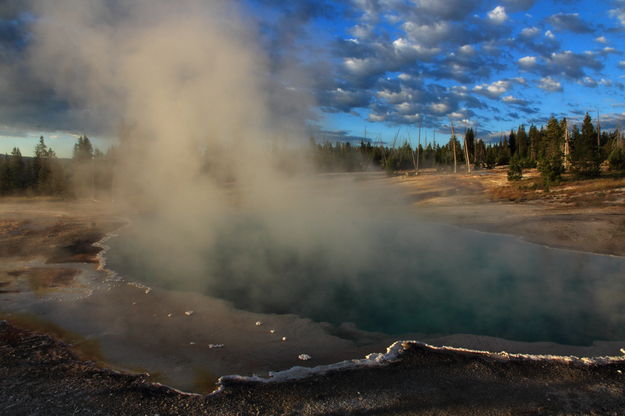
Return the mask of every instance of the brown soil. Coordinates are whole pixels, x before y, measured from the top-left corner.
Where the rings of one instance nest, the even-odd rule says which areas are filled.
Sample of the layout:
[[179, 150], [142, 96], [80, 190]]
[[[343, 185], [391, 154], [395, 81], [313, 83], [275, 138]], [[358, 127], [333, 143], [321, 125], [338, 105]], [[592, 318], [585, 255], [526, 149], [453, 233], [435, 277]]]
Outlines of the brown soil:
[[[566, 181], [546, 192], [540, 189], [529, 190], [538, 182], [536, 171], [530, 171], [522, 182], [509, 184], [505, 169], [490, 171], [455, 175], [426, 172], [416, 177], [397, 177], [384, 180], [399, 185], [406, 193], [410, 202], [416, 207], [419, 214], [434, 221], [448, 223], [483, 231], [514, 235], [534, 243], [594, 253], [625, 256], [625, 180], [608, 178], [580, 181]], [[513, 193], [522, 197], [509, 198]]]

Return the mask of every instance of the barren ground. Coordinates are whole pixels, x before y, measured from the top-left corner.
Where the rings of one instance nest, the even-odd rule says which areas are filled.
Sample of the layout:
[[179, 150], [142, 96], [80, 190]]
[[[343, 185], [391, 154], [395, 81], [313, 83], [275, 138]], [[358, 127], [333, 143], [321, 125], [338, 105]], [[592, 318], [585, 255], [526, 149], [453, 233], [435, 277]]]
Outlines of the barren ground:
[[526, 174], [528, 178], [519, 183], [509, 184], [504, 168], [467, 175], [436, 174], [429, 172], [416, 176], [398, 177], [386, 180], [397, 184], [408, 193], [409, 199], [420, 214], [437, 221], [483, 231], [515, 235], [531, 242], [593, 253], [625, 256], [625, 181], [621, 179], [602, 179], [568, 182], [552, 188], [548, 193], [534, 189], [538, 174], [534, 171]]
[[[295, 382], [264, 384], [228, 381], [220, 393], [208, 396], [187, 395], [148, 381], [146, 376], [123, 374], [102, 368], [92, 361], [98, 354], [68, 347], [68, 334], [38, 325], [29, 329], [16, 320], [0, 323], [0, 415], [76, 414], [95, 415], [294, 414], [318, 415], [337, 414], [381, 415], [402, 414], [426, 415], [433, 414], [623, 414], [625, 410], [625, 367], [621, 361], [602, 364], [573, 364], [556, 361], [540, 361], [433, 349], [408, 343], [400, 361], [377, 369], [363, 369], [332, 373]], [[419, 214], [433, 220], [485, 231], [517, 235], [532, 242], [604, 254], [625, 255], [625, 208], [625, 184], [617, 180], [584, 181], [553, 188], [549, 195], [532, 189], [532, 178], [510, 188], [505, 182], [505, 170], [471, 175], [448, 175], [425, 172], [417, 177], [375, 178], [381, 184], [393, 183], [405, 192]], [[107, 208], [91, 202], [7, 199], [0, 202], [0, 292], [53, 290], [80, 284], [75, 278], [78, 270], [67, 265], [95, 262], [98, 249], [91, 244], [122, 224]]]

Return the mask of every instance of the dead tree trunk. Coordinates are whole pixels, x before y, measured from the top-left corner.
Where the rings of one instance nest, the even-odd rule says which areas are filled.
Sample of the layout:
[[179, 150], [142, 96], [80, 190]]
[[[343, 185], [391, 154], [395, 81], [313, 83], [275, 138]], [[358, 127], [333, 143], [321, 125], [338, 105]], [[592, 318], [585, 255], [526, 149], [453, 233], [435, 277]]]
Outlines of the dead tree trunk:
[[418, 138], [417, 151], [416, 173], [418, 176], [419, 172], [420, 155], [421, 137], [422, 119], [420, 119], [418, 134]]
[[565, 121], [564, 127], [565, 131], [564, 154], [565, 161], [564, 159], [564, 167], [567, 171], [570, 167], [570, 138], [568, 128], [568, 123], [569, 122]]
[[467, 173], [471, 173], [469, 155], [468, 146], [467, 137], [465, 133], [464, 141], [465, 159], [466, 163]]
[[454, 128], [453, 121], [450, 120], [452, 136], [453, 160], [454, 158], [454, 173], [457, 173], [457, 166], [456, 147], [456, 143], [455, 132]]
[[600, 120], [600, 116], [598, 111], [597, 114], [597, 151], [600, 152], [601, 141], [600, 139], [601, 133]]

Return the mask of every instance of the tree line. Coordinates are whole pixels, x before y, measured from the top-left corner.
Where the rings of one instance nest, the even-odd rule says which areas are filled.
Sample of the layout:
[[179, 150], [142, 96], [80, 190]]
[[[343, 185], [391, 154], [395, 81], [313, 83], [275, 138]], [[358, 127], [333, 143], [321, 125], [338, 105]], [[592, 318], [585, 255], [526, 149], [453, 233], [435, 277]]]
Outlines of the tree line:
[[[619, 175], [625, 174], [625, 144], [619, 131], [601, 131], [600, 126], [594, 126], [591, 116], [587, 113], [580, 127], [571, 124], [565, 119], [558, 120], [552, 117], [544, 127], [521, 125], [495, 143], [487, 143], [477, 138], [474, 129], [465, 130], [463, 140], [459, 140], [454, 133], [445, 144], [432, 142], [412, 148], [406, 139], [401, 145], [397, 145], [398, 134], [391, 146], [380, 143], [376, 145], [364, 140], [357, 146], [346, 143], [317, 143], [311, 138], [312, 157], [317, 169], [323, 172], [351, 172], [381, 169], [391, 174], [428, 168], [443, 171], [461, 171], [465, 169], [491, 169], [497, 166], [508, 166], [508, 179], [513, 180], [522, 179], [524, 170], [537, 167], [542, 176], [545, 188], [558, 183], [566, 171], [577, 177], [595, 177], [608, 170]], [[74, 145], [72, 159], [59, 159], [54, 150], [46, 145], [42, 136], [35, 148], [33, 157], [23, 157], [19, 148], [15, 147], [10, 154], [0, 155], [0, 195], [26, 194], [31, 195], [90, 196], [96, 198], [112, 192], [116, 148], [112, 147], [106, 154], [95, 148], [87, 136], [83, 134]], [[302, 154], [289, 154], [280, 156], [279, 160], [290, 159], [285, 168], [298, 164]]]
[[92, 143], [86, 135], [81, 135], [73, 147], [73, 155], [71, 159], [58, 158], [55, 151], [46, 144], [44, 138], [40, 137], [39, 141], [34, 150], [34, 157], [23, 156], [19, 148], [15, 146], [10, 154], [0, 155], [0, 195], [50, 195], [70, 197], [89, 195], [97, 198], [101, 193], [110, 191], [110, 187], [112, 183], [112, 168], [110, 164], [111, 154], [104, 155], [99, 149], [93, 147]]
[[617, 173], [625, 173], [625, 146], [619, 130], [601, 132], [600, 126], [595, 126], [590, 115], [586, 114], [580, 127], [570, 124], [566, 118], [558, 120], [553, 116], [544, 127], [521, 125], [495, 143], [487, 143], [477, 138], [472, 128], [466, 129], [462, 142], [453, 134], [446, 144], [432, 143], [411, 147], [407, 140], [400, 146], [374, 145], [370, 142], [362, 141], [358, 147], [347, 143], [313, 143], [315, 163], [321, 171], [364, 171], [373, 167], [385, 170], [390, 174], [405, 171], [415, 171], [425, 168], [432, 168], [442, 171], [458, 170], [465, 164], [472, 169], [491, 169], [497, 166], [509, 166], [508, 176], [510, 180], [521, 179], [525, 169], [538, 168], [547, 187], [560, 181], [563, 174], [568, 171], [577, 177], [596, 177], [600, 175], [603, 167]]

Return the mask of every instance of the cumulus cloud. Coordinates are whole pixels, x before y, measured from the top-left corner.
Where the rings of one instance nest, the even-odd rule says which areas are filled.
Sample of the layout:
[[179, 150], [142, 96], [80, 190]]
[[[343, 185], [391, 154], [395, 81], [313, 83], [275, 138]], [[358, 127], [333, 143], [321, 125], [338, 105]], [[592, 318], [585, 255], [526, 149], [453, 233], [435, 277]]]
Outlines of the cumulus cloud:
[[549, 17], [547, 20], [556, 30], [561, 31], [570, 31], [576, 33], [591, 33], [594, 31], [589, 24], [582, 19], [580, 17], [578, 13], [572, 13], [568, 14], [564, 13], [559, 13]]
[[507, 95], [509, 96], [503, 96], [502, 101], [509, 104], [513, 104], [517, 105], [526, 106], [530, 104], [530, 102], [526, 100], [520, 99], [511, 95]]
[[340, 87], [332, 90], [323, 90], [318, 95], [318, 103], [325, 111], [334, 112], [349, 112], [356, 108], [367, 108], [371, 100], [371, 96], [367, 91], [358, 89], [346, 90]]
[[473, 88], [473, 92], [495, 99], [506, 93], [510, 87], [510, 81], [499, 80], [494, 82], [490, 84], [486, 84], [478, 85]]
[[[531, 16], [536, 0], [502, 0], [495, 2], [456, 0], [305, 0], [294, 2], [275, 0], [244, 0], [270, 11], [252, 17], [260, 20], [260, 40], [271, 58], [267, 69], [273, 73], [272, 81], [267, 85], [270, 107], [285, 102], [297, 102], [296, 95], [309, 90], [323, 112], [370, 113], [369, 119], [394, 123], [411, 123], [418, 114], [434, 119], [455, 113], [471, 117], [471, 111], [489, 109], [488, 118], [503, 106], [511, 106], [519, 114], [537, 111], [518, 96], [513, 78], [503, 79], [496, 75], [519, 69], [539, 79], [544, 91], [562, 91], [561, 79], [589, 86], [593, 84], [606, 86], [611, 74], [602, 73], [609, 56], [620, 52], [607, 45], [608, 40], [600, 31], [604, 27], [590, 24], [571, 8], [543, 19]], [[2, 42], [5, 37], [8, 45], [17, 45], [15, 23], [0, 21], [0, 110], [0, 125], [5, 118], [21, 118], [24, 124], [32, 123], [38, 115], [45, 114], [48, 125], [69, 126], [76, 120], [91, 131], [86, 114], [74, 109], [69, 122], [69, 104], [54, 98], [54, 91], [46, 90], [30, 80]], [[602, 47], [585, 52], [574, 45], [571, 51], [562, 50], [561, 42], [568, 42], [566, 32], [573, 32], [595, 40]], [[330, 30], [321, 35], [313, 30], [319, 19], [323, 21], [338, 19], [347, 25], [338, 36]], [[24, 1], [0, 0], [0, 18], [5, 15], [18, 20]], [[615, 19], [625, 15], [625, 0], [616, 0], [609, 13]], [[10, 85], [25, 85], [29, 99], [12, 96]], [[298, 115], [309, 117], [304, 110], [310, 102], [306, 101]], [[505, 118], [506, 110], [501, 110], [500, 116]], [[20, 104], [11, 108], [10, 101]], [[625, 68], [622, 62], [617, 67]], [[31, 108], [29, 116], [25, 110]]]
[[609, 87], [613, 86], [613, 81], [608, 79], [602, 78], [598, 81], [599, 85], [600, 85], [604, 86]]
[[523, 68], [529, 68], [534, 67], [537, 63], [537, 58], [534, 56], [527, 56], [520, 58], [518, 61], [519, 65]]
[[579, 79], [585, 77], [585, 69], [588, 68], [596, 70], [600, 70], [603, 68], [603, 64], [591, 53], [575, 53], [571, 51], [566, 51], [559, 53], [552, 53], [547, 62], [547, 69], [549, 73], [563, 75], [575, 79]]
[[609, 10], [609, 13], [610, 17], [618, 19], [621, 25], [625, 27], [625, 1], [621, 0], [616, 0], [614, 3], [616, 7], [612, 9]]
[[539, 74], [545, 77], [563, 76], [572, 80], [580, 82], [588, 75], [588, 71], [598, 72], [605, 68], [601, 58], [607, 53], [603, 50], [599, 52], [586, 51], [583, 53], [577, 53], [567, 50], [568, 51], [553, 52], [549, 55], [543, 57], [539, 62], [535, 56], [529, 56], [523, 57], [518, 60], [518, 64], [523, 70]]
[[421, 43], [428, 46], [434, 46], [448, 41], [456, 37], [460, 33], [461, 29], [448, 21], [436, 21], [422, 24], [414, 21], [409, 21], [404, 23], [402, 28], [405, 32], [413, 41]]
[[561, 83], [553, 78], [548, 76], [541, 79], [538, 85], [538, 87], [544, 90], [552, 92], [559, 92], [563, 90]]
[[508, 16], [506, 12], [504, 7], [500, 6], [498, 6], [489, 12], [488, 13], [488, 17], [490, 21], [496, 24], [501, 24], [505, 22], [508, 18]]
[[536, 27], [527, 27], [521, 30], [521, 36], [529, 38], [537, 36], [540, 32], [540, 29]]
[[580, 84], [590, 88], [595, 88], [598, 86], [598, 82], [594, 79], [592, 77], [586, 76], [580, 82]]

